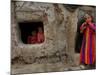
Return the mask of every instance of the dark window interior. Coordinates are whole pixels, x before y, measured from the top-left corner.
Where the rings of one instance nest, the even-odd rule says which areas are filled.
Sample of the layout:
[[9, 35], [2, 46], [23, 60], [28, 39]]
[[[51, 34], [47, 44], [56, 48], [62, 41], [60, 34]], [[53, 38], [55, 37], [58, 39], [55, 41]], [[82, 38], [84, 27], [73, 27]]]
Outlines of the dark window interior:
[[19, 27], [21, 34], [21, 39], [24, 44], [28, 44], [27, 40], [28, 38], [28, 36], [32, 36], [32, 31], [36, 31], [34, 32], [38, 33], [38, 27], [41, 27], [44, 33], [43, 22], [21, 22], [19, 23]]

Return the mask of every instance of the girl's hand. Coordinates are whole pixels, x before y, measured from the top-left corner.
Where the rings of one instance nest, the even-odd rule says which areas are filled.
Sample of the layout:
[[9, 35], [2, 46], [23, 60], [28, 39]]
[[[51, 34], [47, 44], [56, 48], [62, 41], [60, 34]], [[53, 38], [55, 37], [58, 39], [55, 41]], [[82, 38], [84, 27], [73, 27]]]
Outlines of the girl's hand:
[[81, 27], [80, 29], [82, 30], [79, 32], [83, 33], [84, 29], [86, 29], [87, 25], [87, 24], [88, 23], [84, 22]]
[[86, 29], [86, 26], [84, 26], [80, 32], [83, 33], [84, 29]]
[[87, 23], [88, 22], [84, 22], [83, 25], [86, 25]]
[[88, 22], [88, 25], [92, 25], [92, 22]]
[[86, 28], [88, 25], [87, 21], [86, 23], [85, 21], [83, 24], [83, 28], [84, 26]]
[[83, 30], [86, 29], [86, 25], [85, 27], [84, 25]]

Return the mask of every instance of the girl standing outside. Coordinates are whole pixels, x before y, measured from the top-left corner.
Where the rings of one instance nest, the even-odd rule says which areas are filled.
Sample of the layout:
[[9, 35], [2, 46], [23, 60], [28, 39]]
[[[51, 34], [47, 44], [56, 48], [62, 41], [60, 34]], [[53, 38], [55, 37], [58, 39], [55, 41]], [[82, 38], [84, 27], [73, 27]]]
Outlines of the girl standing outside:
[[80, 30], [81, 33], [83, 33], [83, 37], [81, 49], [80, 56], [80, 63], [86, 65], [91, 65], [95, 64], [96, 57], [95, 53], [96, 49], [96, 27], [94, 23], [93, 22], [93, 17], [91, 15], [87, 14], [86, 14], [84, 18], [85, 18], [85, 22], [81, 25]]

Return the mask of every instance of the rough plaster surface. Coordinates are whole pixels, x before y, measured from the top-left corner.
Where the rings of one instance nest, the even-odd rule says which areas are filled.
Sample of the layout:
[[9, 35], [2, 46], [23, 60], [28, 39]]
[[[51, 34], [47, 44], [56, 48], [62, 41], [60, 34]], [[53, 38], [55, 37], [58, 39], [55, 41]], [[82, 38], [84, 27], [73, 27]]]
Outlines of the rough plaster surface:
[[[69, 8], [74, 11], [71, 11], [67, 8], [61, 4], [42, 3], [32, 2], [12, 2], [12, 15], [11, 30], [12, 28], [11, 35], [12, 44], [11, 49], [11, 58], [13, 63], [22, 63], [26, 64], [39, 63], [39, 64], [44, 63], [50, 63], [52, 64], [58, 62], [62, 62], [68, 64], [78, 64], [75, 59], [75, 40], [77, 29], [77, 23], [84, 14], [91, 11], [92, 12], [96, 11], [95, 10], [93, 7], [85, 6], [80, 6], [75, 9]], [[27, 44], [23, 44], [20, 37], [20, 31], [18, 25], [19, 22], [23, 22], [25, 21], [42, 21], [44, 25], [44, 29], [45, 39], [44, 43], [40, 44], [32, 44], [34, 45]], [[35, 69], [34, 71], [31, 72], [35, 72]], [[93, 15], [95, 15], [94, 12]], [[45, 71], [44, 68], [43, 70]], [[76, 60], [78, 61], [78, 59]], [[41, 67], [40, 65], [39, 67]], [[40, 70], [39, 72], [41, 72]]]

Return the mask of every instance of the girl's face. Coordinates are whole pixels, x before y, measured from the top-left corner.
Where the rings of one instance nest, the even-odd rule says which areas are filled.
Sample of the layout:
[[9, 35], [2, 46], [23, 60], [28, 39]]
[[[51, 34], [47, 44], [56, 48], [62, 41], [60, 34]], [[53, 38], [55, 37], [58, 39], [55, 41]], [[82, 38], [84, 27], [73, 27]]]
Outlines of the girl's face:
[[87, 23], [92, 22], [92, 18], [89, 14], [85, 19]]

